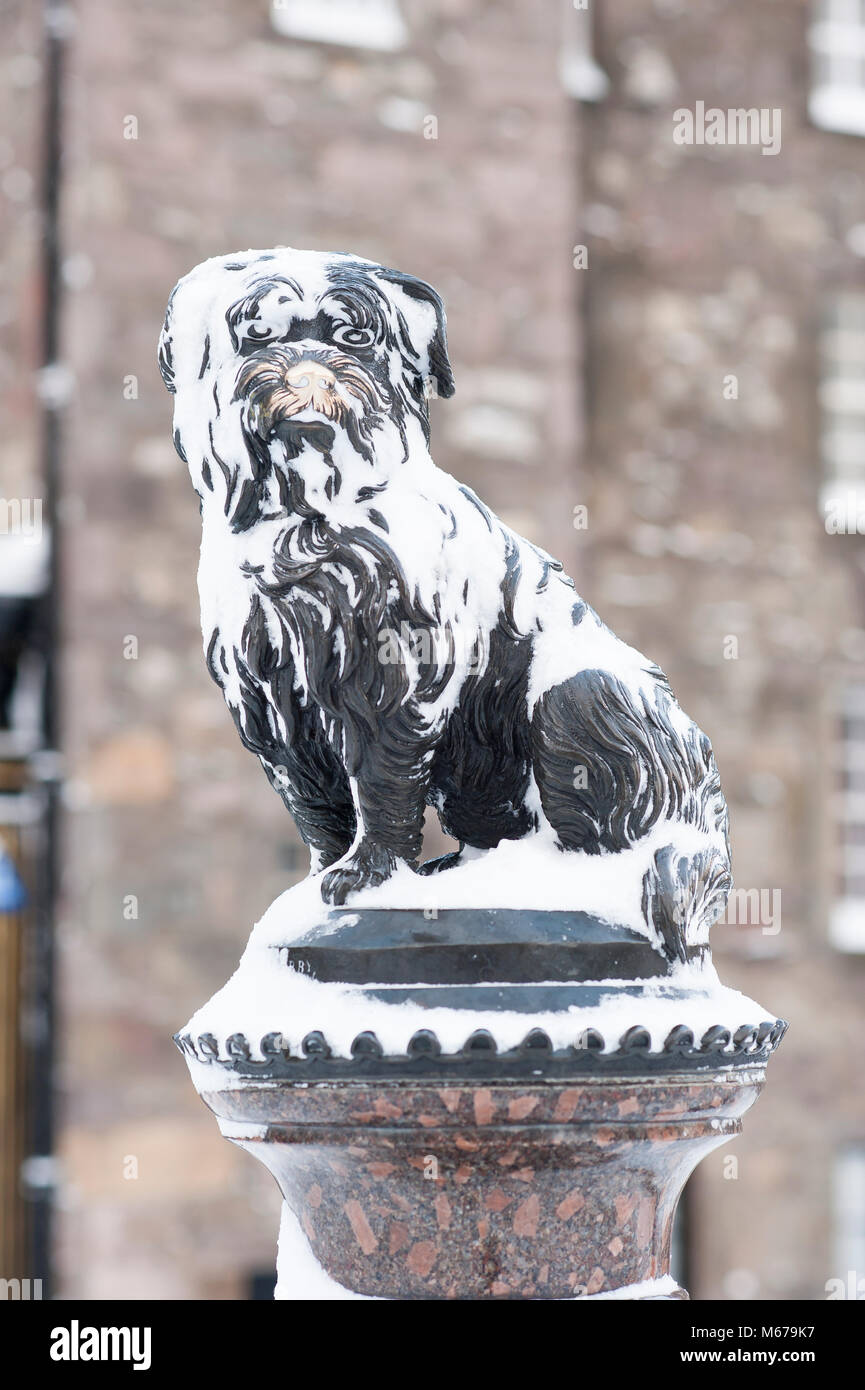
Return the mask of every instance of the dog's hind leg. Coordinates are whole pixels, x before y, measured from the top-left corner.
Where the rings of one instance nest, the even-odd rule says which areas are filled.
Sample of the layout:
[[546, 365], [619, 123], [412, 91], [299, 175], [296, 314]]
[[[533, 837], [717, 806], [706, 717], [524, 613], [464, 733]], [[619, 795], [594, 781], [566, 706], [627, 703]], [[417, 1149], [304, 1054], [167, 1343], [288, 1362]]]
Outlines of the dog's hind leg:
[[[672, 842], [657, 851], [643, 881], [642, 910], [648, 927], [669, 959], [686, 960], [689, 945], [706, 942], [709, 927], [723, 911], [731, 886], [726, 808], [709, 740], [677, 707], [662, 676], [650, 671], [638, 695], [609, 671], [586, 670], [547, 691], [537, 702], [532, 719], [533, 768], [544, 814], [555, 831], [561, 848], [595, 853], [624, 851], [642, 839], [659, 823], [668, 827]], [[677, 822], [705, 833], [705, 847], [680, 851], [675, 842]]]
[[547, 690], [537, 701], [532, 718], [533, 769], [544, 813], [564, 848], [593, 852], [625, 850], [643, 837], [663, 818], [687, 823], [723, 841], [726, 833], [726, 812], [711, 747], [705, 735], [678, 710], [662, 674], [647, 671], [646, 685], [636, 694], [610, 671], [588, 669]]
[[609, 672], [587, 669], [543, 693], [533, 711], [531, 731], [533, 769], [544, 815], [556, 832], [561, 847], [594, 853], [623, 850], [633, 843], [647, 827], [655, 808], [656, 794], [663, 793], [645, 726], [626, 688]]

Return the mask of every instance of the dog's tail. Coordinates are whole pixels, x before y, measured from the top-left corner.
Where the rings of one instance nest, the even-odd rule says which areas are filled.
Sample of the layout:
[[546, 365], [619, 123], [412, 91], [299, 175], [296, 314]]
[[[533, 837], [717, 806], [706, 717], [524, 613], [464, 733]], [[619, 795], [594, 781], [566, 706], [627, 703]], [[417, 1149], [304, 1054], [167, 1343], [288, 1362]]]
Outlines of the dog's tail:
[[729, 860], [718, 848], [711, 847], [692, 853], [680, 853], [672, 843], [655, 852], [652, 866], [643, 876], [642, 907], [647, 926], [655, 931], [663, 951], [670, 961], [687, 962], [690, 945], [707, 943], [709, 928], [724, 912], [732, 884]]

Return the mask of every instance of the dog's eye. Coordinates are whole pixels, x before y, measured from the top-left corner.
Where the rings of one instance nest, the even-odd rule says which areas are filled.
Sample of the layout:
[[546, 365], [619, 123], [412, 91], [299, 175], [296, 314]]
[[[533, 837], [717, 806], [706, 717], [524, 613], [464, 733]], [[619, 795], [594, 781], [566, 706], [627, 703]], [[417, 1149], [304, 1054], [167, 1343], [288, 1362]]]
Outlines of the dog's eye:
[[375, 331], [371, 328], [344, 324], [335, 326], [333, 333], [334, 341], [350, 346], [369, 346], [375, 341]]

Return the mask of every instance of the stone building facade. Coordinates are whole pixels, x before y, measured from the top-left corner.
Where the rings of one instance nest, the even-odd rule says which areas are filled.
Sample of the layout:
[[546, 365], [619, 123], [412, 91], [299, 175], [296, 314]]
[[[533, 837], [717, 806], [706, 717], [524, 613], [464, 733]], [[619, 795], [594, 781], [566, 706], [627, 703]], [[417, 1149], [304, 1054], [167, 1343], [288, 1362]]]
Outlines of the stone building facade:
[[[765, 1094], [738, 1140], [701, 1166], [689, 1189], [691, 1288], [697, 1297], [821, 1298], [828, 1278], [845, 1278], [858, 1227], [861, 1251], [865, 1174], [857, 1158], [865, 1135], [865, 1103], [860, 1072], [865, 959], [833, 943], [832, 922], [838, 905], [846, 790], [854, 786], [838, 733], [844, 692], [861, 682], [865, 643], [862, 536], [827, 533], [826, 496], [847, 488], [827, 477], [825, 345], [833, 304], [863, 288], [862, 226], [865, 221], [865, 146], [860, 135], [818, 128], [809, 117], [809, 27], [820, 15], [811, 5], [762, 2], [750, 6], [598, 5], [595, 57], [611, 83], [605, 98], [582, 111], [581, 241], [590, 246], [584, 305], [586, 440], [578, 486], [593, 503], [579, 578], [612, 627], [658, 659], [688, 711], [711, 733], [731, 811], [736, 907], [713, 933], [716, 963], [723, 978], [793, 1021]], [[780, 111], [780, 150], [764, 156], [761, 144], [677, 145], [673, 138], [675, 111], [703, 109]], [[858, 404], [858, 470], [865, 468], [864, 390]], [[858, 950], [865, 948], [865, 914], [860, 913]], [[857, 1172], [862, 1195], [845, 1195]]]
[[[692, 1297], [821, 1298], [851, 1246], [837, 1191], [865, 1139], [860, 1082], [863, 959], [832, 940], [844, 819], [836, 781], [845, 746], [837, 710], [865, 679], [865, 553], [861, 536], [828, 534], [821, 509], [826, 404], [820, 355], [833, 305], [861, 284], [865, 215], [865, 144], [860, 136], [818, 127], [808, 109], [811, 7], [802, 0], [687, 6], [676, 0], [594, 0], [594, 10], [502, 0], [406, 0], [377, 7], [402, 16], [396, 47], [350, 47], [297, 35], [303, 4], [240, 0], [156, 0], [148, 5], [90, 3], [64, 22], [62, 361], [69, 370], [62, 472], [63, 885], [58, 917], [60, 1161], [55, 1242], [61, 1293], [79, 1297], [240, 1298], [273, 1262], [278, 1201], [267, 1175], [223, 1140], [193, 1093], [170, 1034], [231, 974], [251, 923], [307, 866], [292, 824], [237, 738], [202, 662], [195, 583], [199, 525], [194, 496], [169, 440], [170, 403], [154, 366], [155, 341], [169, 288], [198, 260], [226, 250], [283, 243], [354, 251], [424, 276], [444, 293], [458, 394], [433, 408], [433, 454], [519, 530], [558, 555], [608, 623], [664, 666], [684, 706], [712, 736], [731, 810], [741, 922], [714, 929], [720, 973], [794, 1022], [742, 1139], [710, 1158], [688, 1187], [686, 1261]], [[6, 238], [0, 388], [9, 407], [1, 490], [22, 489], [37, 448], [32, 306], [38, 299], [38, 180], [8, 179], [8, 170], [35, 173], [39, 155], [26, 141], [37, 117], [42, 41], [27, 7], [10, 4], [4, 23], [23, 98], [2, 96], [22, 143], [0, 148]], [[765, 156], [759, 144], [677, 144], [674, 113], [697, 106], [781, 111], [781, 149]]]

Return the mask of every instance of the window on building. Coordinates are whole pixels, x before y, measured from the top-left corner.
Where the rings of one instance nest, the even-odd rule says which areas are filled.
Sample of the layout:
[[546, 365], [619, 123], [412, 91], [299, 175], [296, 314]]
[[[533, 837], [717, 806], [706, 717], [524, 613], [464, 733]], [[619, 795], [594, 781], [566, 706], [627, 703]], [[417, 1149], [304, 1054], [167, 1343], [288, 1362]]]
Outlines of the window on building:
[[855, 1144], [844, 1148], [836, 1155], [833, 1173], [833, 1277], [845, 1280], [852, 1271], [855, 1275], [855, 1284], [865, 1277], [865, 1145]]
[[865, 953], [865, 683], [854, 682], [841, 689], [835, 764], [836, 810], [836, 850], [835, 892], [830, 921], [830, 938], [839, 950]]
[[[846, 293], [835, 298], [828, 306], [820, 339], [820, 383], [819, 394], [821, 413], [820, 447], [822, 470], [821, 504], [828, 531], [857, 533], [865, 527], [865, 293]], [[859, 512], [863, 519], [863, 527], [858, 526]]]
[[271, 18], [274, 29], [286, 37], [310, 41], [390, 51], [402, 48], [407, 40], [406, 26], [397, 0], [271, 0]]
[[609, 89], [609, 79], [594, 59], [594, 0], [559, 0], [562, 10], [562, 38], [559, 63], [560, 76], [563, 86], [569, 95], [579, 100], [596, 101], [604, 97]]
[[809, 114], [814, 124], [829, 130], [865, 136], [865, 0], [816, 0], [814, 7], [814, 20], [808, 33], [812, 57], [812, 81], [809, 99]]

